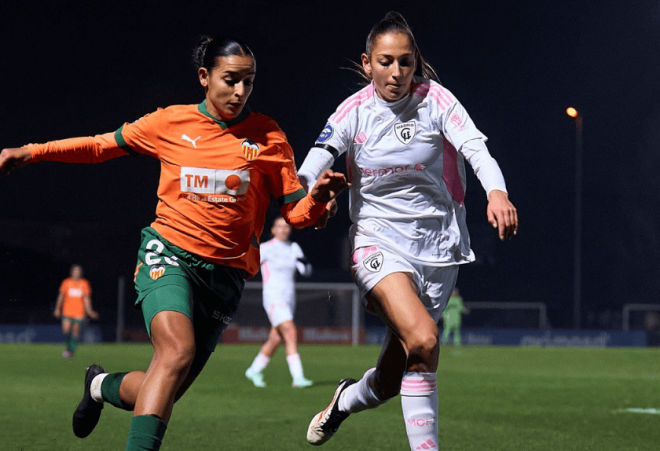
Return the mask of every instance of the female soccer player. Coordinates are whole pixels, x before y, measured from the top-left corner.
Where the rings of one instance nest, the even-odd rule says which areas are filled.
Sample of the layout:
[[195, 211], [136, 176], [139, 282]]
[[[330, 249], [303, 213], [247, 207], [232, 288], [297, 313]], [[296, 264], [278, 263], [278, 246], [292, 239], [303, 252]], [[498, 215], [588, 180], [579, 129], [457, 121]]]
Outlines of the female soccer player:
[[313, 418], [308, 428], [307, 439], [312, 445], [321, 445], [331, 438], [348, 414], [376, 407], [400, 393], [406, 429], [411, 449], [433, 449], [438, 447], [436, 373], [438, 362], [438, 322], [456, 281], [459, 265], [473, 261], [465, 219], [465, 159], [471, 164], [488, 196], [487, 217], [502, 240], [517, 233], [518, 222], [516, 210], [509, 200], [501, 171], [485, 146], [486, 138], [474, 125], [464, 108], [450, 92], [434, 80], [435, 72], [422, 57], [409, 26], [400, 14], [391, 12], [375, 25], [368, 36], [365, 53], [361, 55], [361, 70], [370, 84], [342, 103], [331, 117], [298, 172], [303, 185], [312, 186], [317, 178], [340, 154], [347, 153], [350, 188], [350, 207], [354, 278], [366, 301], [366, 308], [380, 317], [388, 329], [378, 363], [359, 380], [345, 379], [341, 381], [329, 406]]
[[261, 260], [261, 268], [263, 283], [263, 304], [272, 327], [269, 336], [245, 374], [247, 378], [251, 380], [256, 387], [266, 387], [262, 373], [279, 345], [284, 342], [287, 363], [293, 380], [292, 386], [298, 388], [311, 386], [313, 382], [304, 377], [302, 365], [297, 345], [297, 330], [293, 320], [296, 303], [295, 278], [297, 272], [304, 276], [310, 276], [313, 268], [307, 261], [300, 247], [297, 243], [289, 241], [291, 227], [281, 216], [274, 220], [271, 230], [273, 238], [260, 246]]
[[55, 318], [61, 319], [62, 332], [64, 336], [66, 348], [61, 357], [72, 358], [77, 347], [81, 330], [81, 325], [87, 315], [93, 319], [98, 319], [99, 317], [97, 312], [93, 310], [91, 299], [91, 288], [88, 280], [82, 277], [82, 267], [79, 265], [73, 265], [70, 270], [70, 276], [62, 281], [53, 314]]
[[161, 160], [161, 172], [155, 221], [143, 231], [135, 275], [138, 305], [141, 309], [155, 351], [147, 372], [107, 373], [96, 364], [86, 370], [84, 395], [73, 416], [73, 432], [79, 437], [87, 437], [97, 424], [104, 401], [133, 413], [126, 450], [159, 450], [175, 402], [195, 380], [213, 351], [220, 336], [236, 311], [245, 279], [255, 274], [259, 267], [259, 242], [271, 194], [279, 201], [282, 215], [290, 225], [300, 227], [323, 223], [330, 212], [325, 205], [346, 187], [345, 176], [331, 171], [324, 173], [318, 186], [306, 194], [296, 175], [292, 149], [276, 123], [266, 116], [252, 112], [246, 107], [256, 73], [256, 62], [251, 50], [244, 44], [232, 39], [203, 38], [195, 50], [198, 78], [205, 92], [205, 99], [198, 105], [175, 105], [147, 115], [133, 123], [126, 123], [115, 132], [93, 137], [77, 138], [3, 150], [0, 156], [0, 170], [7, 172], [13, 168], [44, 160], [78, 163], [95, 163], [130, 154], [144, 154]]

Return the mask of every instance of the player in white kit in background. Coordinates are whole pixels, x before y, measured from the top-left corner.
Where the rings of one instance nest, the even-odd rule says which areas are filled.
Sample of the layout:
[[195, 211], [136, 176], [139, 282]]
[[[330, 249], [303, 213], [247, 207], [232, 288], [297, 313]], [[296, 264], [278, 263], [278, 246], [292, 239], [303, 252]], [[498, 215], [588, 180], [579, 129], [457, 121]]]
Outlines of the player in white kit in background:
[[295, 276], [297, 272], [304, 276], [310, 276], [313, 268], [307, 261], [300, 247], [297, 243], [289, 241], [291, 228], [282, 217], [277, 217], [273, 223], [271, 230], [273, 238], [260, 246], [262, 280], [263, 280], [263, 304], [271, 324], [269, 336], [245, 374], [257, 387], [265, 387], [262, 370], [266, 367], [277, 348], [283, 340], [288, 366], [293, 380], [291, 386], [300, 388], [312, 385], [312, 381], [304, 377], [301, 361], [297, 346], [297, 330], [293, 320], [296, 303]]
[[400, 393], [406, 431], [411, 450], [438, 449], [438, 394], [436, 383], [439, 350], [438, 321], [456, 282], [459, 265], [474, 261], [465, 220], [465, 159], [470, 163], [488, 196], [487, 218], [502, 240], [517, 234], [518, 221], [516, 209], [509, 200], [502, 172], [485, 145], [486, 138], [475, 126], [465, 110], [452, 93], [439, 84], [435, 72], [421, 56], [409, 26], [400, 14], [391, 12], [373, 27], [367, 39], [366, 51], [361, 57], [361, 73], [370, 84], [344, 101], [333, 114], [299, 170], [299, 178], [309, 190], [323, 170], [330, 167], [339, 155], [346, 153], [350, 184], [350, 215], [353, 223], [350, 232], [353, 248], [352, 273], [365, 301], [365, 308], [381, 317], [388, 330], [376, 367], [368, 370], [360, 380], [345, 379], [340, 382], [333, 399], [325, 410], [314, 416], [308, 428], [307, 439], [312, 445], [321, 445], [332, 437], [343, 420], [353, 413], [374, 408]]

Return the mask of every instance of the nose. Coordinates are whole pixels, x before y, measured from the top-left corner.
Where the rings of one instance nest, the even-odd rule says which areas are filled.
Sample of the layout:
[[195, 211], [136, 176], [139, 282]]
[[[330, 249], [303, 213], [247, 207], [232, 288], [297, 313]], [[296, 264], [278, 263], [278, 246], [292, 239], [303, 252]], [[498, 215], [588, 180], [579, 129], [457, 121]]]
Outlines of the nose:
[[236, 97], [241, 98], [244, 96], [246, 89], [245, 84], [241, 82], [236, 84], [234, 89], [234, 93]]
[[392, 75], [395, 79], [399, 78], [402, 74], [401, 68], [398, 62], [396, 62], [392, 64]]

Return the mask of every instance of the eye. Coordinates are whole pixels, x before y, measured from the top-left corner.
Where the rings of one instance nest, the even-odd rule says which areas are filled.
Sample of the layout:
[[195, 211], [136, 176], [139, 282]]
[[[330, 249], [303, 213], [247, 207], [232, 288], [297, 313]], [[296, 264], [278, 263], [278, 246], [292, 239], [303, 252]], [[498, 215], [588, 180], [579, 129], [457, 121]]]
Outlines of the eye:
[[379, 61], [379, 64], [384, 67], [388, 67], [391, 64], [390, 61], [385, 60], [383, 61]]

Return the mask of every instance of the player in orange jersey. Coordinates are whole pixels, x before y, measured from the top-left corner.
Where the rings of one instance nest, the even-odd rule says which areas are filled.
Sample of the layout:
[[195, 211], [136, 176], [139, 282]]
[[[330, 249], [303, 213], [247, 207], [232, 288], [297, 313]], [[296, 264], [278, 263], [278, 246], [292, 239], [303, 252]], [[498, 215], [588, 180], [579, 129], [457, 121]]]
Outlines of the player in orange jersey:
[[178, 105], [156, 111], [133, 123], [126, 123], [115, 132], [93, 137], [70, 139], [4, 150], [0, 154], [0, 171], [7, 172], [16, 167], [43, 160], [82, 163], [95, 163], [130, 154], [144, 154], [161, 160], [161, 172], [155, 221], [143, 231], [135, 275], [137, 305], [142, 312], [155, 351], [147, 372], [107, 373], [98, 364], [87, 367], [84, 394], [73, 416], [74, 433], [81, 438], [89, 435], [97, 424], [105, 401], [133, 413], [126, 450], [159, 450], [175, 401], [185, 393], [202, 369], [236, 310], [245, 281], [259, 270], [259, 243], [271, 195], [279, 201], [282, 217], [294, 227], [323, 226], [336, 207], [332, 201], [347, 185], [345, 177], [330, 170], [324, 172], [309, 194], [305, 192], [298, 180], [293, 154], [285, 135], [271, 118], [250, 111], [246, 105], [256, 73], [256, 61], [250, 49], [236, 40], [203, 38], [194, 51], [199, 81], [205, 92], [205, 100], [198, 105]]
[[65, 340], [66, 348], [62, 356], [66, 358], [72, 358], [78, 343], [81, 329], [81, 325], [87, 316], [96, 320], [99, 316], [97, 312], [93, 310], [91, 299], [91, 288], [88, 280], [82, 277], [83, 274], [81, 265], [72, 265], [70, 272], [70, 277], [64, 279], [60, 286], [59, 293], [54, 311], [55, 318], [60, 319], [61, 317], [62, 330]]

